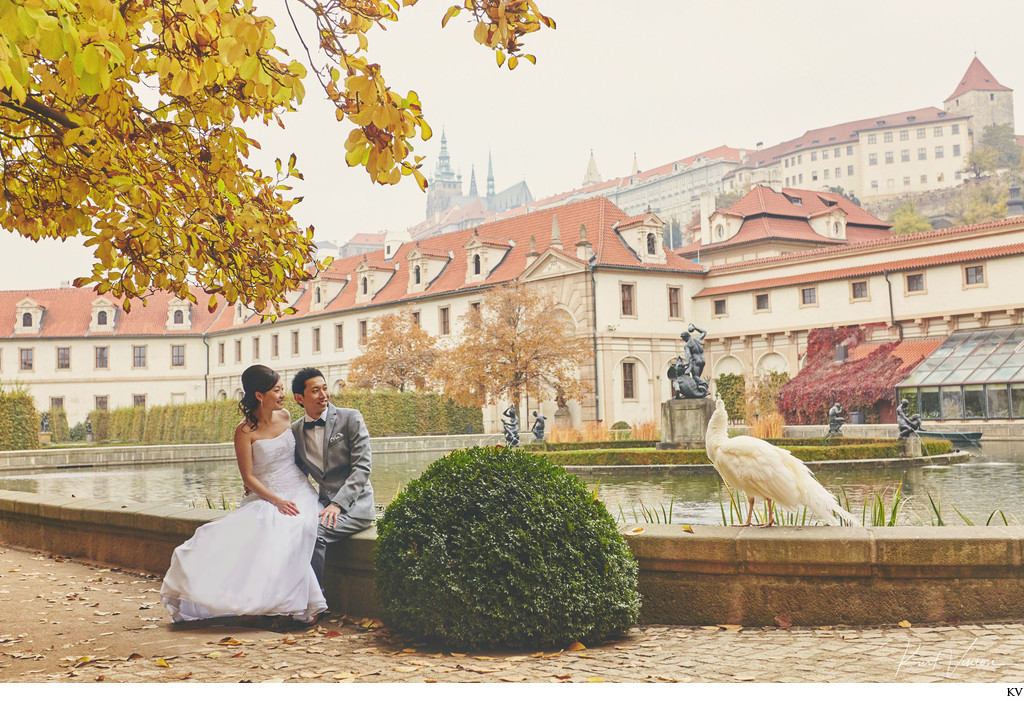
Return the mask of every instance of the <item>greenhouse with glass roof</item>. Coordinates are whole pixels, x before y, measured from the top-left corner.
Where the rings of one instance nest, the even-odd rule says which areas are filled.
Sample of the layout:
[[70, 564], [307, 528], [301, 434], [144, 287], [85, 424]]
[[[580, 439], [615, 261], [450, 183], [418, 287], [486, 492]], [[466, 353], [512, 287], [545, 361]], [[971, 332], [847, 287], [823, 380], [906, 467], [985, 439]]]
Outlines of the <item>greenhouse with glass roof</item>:
[[955, 332], [918, 365], [908, 377], [897, 385], [899, 399], [909, 399], [911, 413], [919, 413], [924, 419], [1024, 419], [1024, 325], [998, 328]]

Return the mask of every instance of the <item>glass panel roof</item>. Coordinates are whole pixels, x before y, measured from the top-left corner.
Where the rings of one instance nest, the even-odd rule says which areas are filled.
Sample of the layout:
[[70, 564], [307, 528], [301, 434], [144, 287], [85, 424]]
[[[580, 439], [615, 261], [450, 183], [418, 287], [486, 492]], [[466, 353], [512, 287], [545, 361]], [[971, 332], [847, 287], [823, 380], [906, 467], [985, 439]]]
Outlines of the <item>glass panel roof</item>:
[[1024, 380], [1024, 325], [971, 331], [959, 331], [952, 334], [931, 354], [919, 364], [907, 379], [900, 383], [897, 387], [910, 387], [926, 385], [959, 385], [965, 383], [1001, 383]]

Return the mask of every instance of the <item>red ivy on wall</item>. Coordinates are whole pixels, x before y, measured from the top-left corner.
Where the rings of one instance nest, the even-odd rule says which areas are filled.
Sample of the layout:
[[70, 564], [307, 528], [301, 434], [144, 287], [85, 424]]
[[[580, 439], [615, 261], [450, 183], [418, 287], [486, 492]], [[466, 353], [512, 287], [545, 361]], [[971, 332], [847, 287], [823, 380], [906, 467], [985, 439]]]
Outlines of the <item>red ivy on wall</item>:
[[789, 425], [826, 424], [828, 409], [838, 401], [847, 415], [850, 410], [863, 411], [869, 422], [878, 421], [878, 402], [893, 401], [895, 385], [909, 375], [914, 364], [904, 365], [901, 359], [890, 354], [896, 342], [882, 344], [863, 359], [840, 362], [835, 361], [836, 345], [845, 344], [851, 350], [861, 343], [865, 336], [865, 328], [858, 326], [814, 329], [809, 332], [805, 365], [795, 377], [781, 388], [778, 398], [778, 406]]

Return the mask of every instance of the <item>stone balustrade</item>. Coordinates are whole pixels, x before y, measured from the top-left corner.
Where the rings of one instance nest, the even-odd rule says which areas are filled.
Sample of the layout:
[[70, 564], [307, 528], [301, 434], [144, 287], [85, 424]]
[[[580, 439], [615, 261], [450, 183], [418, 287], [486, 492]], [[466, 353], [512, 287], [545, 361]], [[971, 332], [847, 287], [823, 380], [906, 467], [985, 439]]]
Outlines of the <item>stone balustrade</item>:
[[[621, 528], [639, 564], [643, 624], [711, 624], [776, 625], [775, 616], [785, 616], [795, 625], [857, 624], [862, 625], [893, 623], [904, 619], [916, 622], [1024, 619], [1024, 527], [911, 527], [879, 528], [777, 527], [772, 529], [695, 526], [690, 534], [677, 525], [626, 525]], [[227, 512], [170, 505], [49, 497], [17, 492], [0, 492], [0, 543], [78, 558], [160, 575], [167, 569], [173, 549], [189, 537], [199, 525], [224, 516]], [[373, 559], [375, 531], [371, 529], [328, 551], [327, 596], [332, 608], [356, 616], [376, 616]]]

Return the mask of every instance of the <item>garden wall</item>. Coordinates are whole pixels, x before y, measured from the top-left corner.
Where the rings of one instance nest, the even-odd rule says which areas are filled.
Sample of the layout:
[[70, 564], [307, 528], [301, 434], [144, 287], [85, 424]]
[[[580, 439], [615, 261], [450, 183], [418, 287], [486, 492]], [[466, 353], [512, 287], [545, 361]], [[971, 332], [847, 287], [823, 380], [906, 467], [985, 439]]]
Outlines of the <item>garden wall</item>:
[[[776, 616], [785, 616], [795, 625], [875, 625], [901, 621], [922, 622], [1024, 619], [1024, 527], [914, 527], [874, 528], [780, 527], [771, 529], [694, 526], [692, 535], [673, 525], [626, 526], [621, 528], [639, 563], [642, 600], [641, 623], [695, 625], [729, 623], [753, 626], [776, 625]], [[225, 515], [223, 511], [125, 502], [43, 497], [30, 493], [0, 492], [0, 543], [93, 561], [133, 570], [161, 574], [166, 570], [174, 547], [189, 538], [197, 526]], [[332, 609], [356, 616], [375, 616], [372, 556], [376, 533], [371, 529], [328, 551], [326, 593]]]

